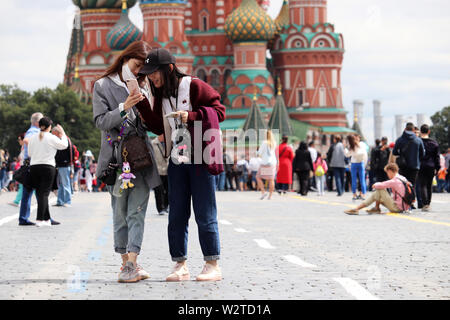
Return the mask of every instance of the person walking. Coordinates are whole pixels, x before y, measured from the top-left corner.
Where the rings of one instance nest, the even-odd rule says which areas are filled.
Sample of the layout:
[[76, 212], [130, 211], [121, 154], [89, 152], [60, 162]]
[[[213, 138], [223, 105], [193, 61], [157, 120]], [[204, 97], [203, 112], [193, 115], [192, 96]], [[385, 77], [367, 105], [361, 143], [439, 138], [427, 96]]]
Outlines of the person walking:
[[[146, 90], [141, 88], [141, 92], [130, 91], [126, 84], [126, 80], [138, 81], [138, 73], [143, 66], [151, 47], [144, 41], [137, 41], [132, 43], [116, 57], [115, 61], [95, 83], [93, 91], [93, 117], [97, 128], [101, 130], [101, 143], [96, 174], [100, 178], [110, 164], [113, 152], [119, 166], [126, 171], [131, 168], [128, 160], [135, 157], [137, 148], [143, 151], [145, 163], [136, 170], [133, 169], [131, 173], [136, 177], [132, 179], [133, 187], [121, 188], [122, 184], [119, 176], [116, 180], [117, 189], [112, 186], [107, 187], [110, 194], [113, 213], [114, 245], [114, 251], [121, 255], [122, 261], [118, 281], [122, 283], [135, 282], [146, 279], [150, 276], [137, 262], [142, 246], [145, 223], [145, 219], [149, 198], [150, 190], [162, 184], [156, 167], [153, 153], [147, 133], [135, 105], [144, 98]], [[131, 146], [135, 153], [127, 153], [125, 141], [143, 142], [137, 146]], [[142, 86], [148, 87], [144, 82], [140, 81]]]
[[309, 151], [306, 142], [302, 141], [299, 145], [298, 149], [296, 151], [295, 156], [293, 160], [293, 169], [296, 174], [298, 178], [299, 184], [299, 189], [297, 193], [303, 196], [307, 196], [309, 189], [309, 181], [311, 172], [313, 172], [314, 168], [310, 152]]
[[88, 192], [92, 192], [93, 174], [93, 166], [94, 156], [90, 150], [87, 150], [82, 157], [82, 171], [81, 176], [84, 180], [85, 178], [86, 189]]
[[159, 215], [165, 215], [169, 213], [169, 204], [168, 175], [168, 167], [169, 163], [167, 158], [165, 158], [164, 153], [165, 155], [164, 136], [160, 135], [151, 141], [151, 146], [152, 146], [159, 174], [162, 182], [159, 186], [154, 189], [155, 199], [157, 210]]
[[375, 177], [376, 182], [383, 182], [389, 179], [387, 175], [383, 168], [388, 164], [389, 160], [390, 153], [391, 151], [388, 144], [388, 137], [383, 137], [379, 146], [374, 149], [373, 154], [371, 160], [371, 167], [374, 171]]
[[[348, 150], [346, 150], [345, 155], [347, 157], [351, 157], [351, 168], [352, 186], [353, 200], [361, 199], [365, 201], [366, 187], [365, 166], [367, 162], [368, 158], [366, 148], [360, 144], [354, 135], [348, 135], [347, 139], [349, 146]], [[356, 193], [357, 189], [357, 178], [358, 176], [360, 181], [361, 187], [361, 191], [358, 197]]]
[[[151, 91], [137, 106], [148, 129], [158, 135], [164, 134], [166, 150], [165, 155], [170, 157], [168, 170], [169, 194], [169, 207], [168, 237], [170, 255], [175, 265], [171, 273], [167, 276], [166, 281], [183, 281], [191, 279], [187, 264], [188, 224], [191, 213], [191, 200], [199, 232], [199, 238], [205, 264], [201, 273], [196, 277], [196, 281], [221, 281], [222, 273], [218, 263], [220, 256], [220, 243], [215, 192], [215, 176], [223, 171], [223, 149], [219, 123], [225, 120], [226, 107], [220, 103], [220, 94], [204, 81], [183, 74], [176, 66], [176, 58], [167, 50], [159, 48], [150, 51], [140, 72], [149, 79]], [[214, 134], [214, 141], [204, 141], [201, 148], [193, 149], [194, 139], [188, 139], [199, 135], [193, 132], [198, 126], [201, 133], [210, 132]], [[200, 160], [193, 156], [197, 152], [204, 156]], [[215, 155], [208, 152], [212, 146]]]
[[[358, 215], [360, 210], [375, 202], [376, 206], [366, 211], [370, 214], [381, 214], [380, 204], [384, 206], [392, 213], [398, 213], [409, 210], [410, 206], [403, 200], [406, 192], [404, 184], [407, 182], [406, 178], [398, 174], [399, 168], [395, 163], [390, 163], [384, 168], [390, 180], [383, 182], [376, 182], [373, 187], [376, 191], [371, 194], [371, 196], [355, 208], [344, 211], [347, 215]], [[387, 190], [388, 189], [392, 190], [393, 195], [391, 196]]]
[[[21, 151], [17, 159], [16, 167], [15, 167], [14, 171], [16, 171], [20, 169], [20, 168], [24, 163], [24, 142], [25, 134], [23, 133], [18, 136], [18, 142], [21, 148]], [[18, 189], [17, 194], [15, 200], [9, 203], [12, 206], [19, 207], [22, 197], [23, 189], [23, 185], [20, 183], [18, 183]]]
[[[35, 225], [35, 223], [29, 221], [31, 203], [31, 199], [34, 191], [30, 186], [23, 185], [22, 192], [22, 197], [20, 205], [19, 218], [19, 226], [28, 226]], [[39, 125], [39, 121], [43, 118], [43, 114], [39, 112], [32, 114], [30, 121], [31, 125], [25, 134], [24, 141], [24, 163], [31, 161], [28, 153], [28, 143], [29, 139], [40, 132]], [[35, 194], [36, 198], [38, 196]]]
[[277, 147], [276, 152], [278, 159], [279, 166], [276, 180], [278, 187], [278, 193], [286, 194], [289, 189], [289, 186], [292, 184], [294, 151], [292, 149], [288, 144], [288, 136], [282, 136], [281, 144]]
[[344, 192], [344, 183], [346, 168], [345, 153], [345, 149], [342, 143], [342, 138], [339, 136], [334, 136], [334, 146], [330, 163], [330, 167], [332, 168], [334, 175], [337, 192], [337, 196], [342, 196]]
[[322, 160], [322, 156], [320, 152], [318, 152], [316, 161], [313, 163], [314, 167], [314, 172], [316, 184], [317, 194], [319, 196], [324, 196], [324, 192], [326, 180], [326, 174], [328, 170], [327, 162], [323, 159]]
[[425, 150], [425, 154], [421, 162], [420, 169], [418, 175], [418, 179], [420, 186], [420, 192], [423, 206], [422, 209], [423, 212], [428, 212], [432, 209], [430, 207], [432, 195], [432, 189], [433, 179], [439, 171], [441, 166], [440, 163], [440, 159], [439, 146], [437, 142], [429, 137], [430, 133], [430, 128], [427, 124], [423, 124], [420, 129], [421, 133], [421, 137]]
[[275, 151], [276, 149], [276, 142], [274, 138], [271, 130], [267, 130], [265, 139], [258, 150], [258, 156], [261, 157], [261, 163], [258, 171], [256, 176], [258, 187], [261, 191], [261, 195], [260, 200], [263, 200], [267, 195], [263, 181], [263, 179], [268, 182], [269, 188], [269, 193], [268, 200], [271, 200], [272, 194], [274, 190], [275, 184], [274, 180], [276, 172], [277, 160]]
[[414, 125], [411, 123], [407, 123], [406, 127], [401, 137], [396, 140], [395, 145], [393, 149], [393, 155], [398, 156], [396, 162], [399, 167], [399, 173], [415, 186], [422, 159], [423, 159], [425, 152], [423, 141], [417, 136], [414, 130]]
[[31, 137], [28, 142], [28, 151], [31, 158], [30, 165], [31, 185], [36, 190], [37, 202], [38, 203], [36, 225], [37, 227], [56, 225], [61, 224], [55, 220], [51, 220], [50, 215], [48, 199], [49, 195], [52, 190], [56, 177], [55, 156], [58, 150], [65, 150], [68, 146], [68, 140], [63, 128], [59, 125], [56, 126], [61, 137], [51, 134], [51, 129], [53, 122], [49, 117], [44, 117], [39, 120], [40, 133]]
[[[57, 201], [55, 206], [62, 207], [70, 207], [72, 194], [71, 179], [72, 169], [74, 153], [73, 146], [69, 137], [67, 137], [68, 143], [68, 147], [63, 150], [59, 150], [56, 152], [55, 159], [59, 184], [58, 183]], [[53, 134], [61, 139], [62, 137], [62, 133], [58, 127], [54, 127], [52, 131]]]

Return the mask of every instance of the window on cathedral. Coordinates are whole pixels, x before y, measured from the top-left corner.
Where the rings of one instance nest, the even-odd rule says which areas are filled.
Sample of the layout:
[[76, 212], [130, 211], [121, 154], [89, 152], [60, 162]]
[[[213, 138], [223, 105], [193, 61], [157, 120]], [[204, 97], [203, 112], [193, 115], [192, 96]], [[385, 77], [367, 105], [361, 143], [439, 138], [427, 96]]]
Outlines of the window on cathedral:
[[217, 70], [213, 70], [211, 74], [211, 85], [214, 86], [220, 86], [220, 75], [218, 71]]
[[301, 40], [297, 40], [296, 42], [295, 40], [294, 47], [299, 48], [303, 47], [302, 46], [302, 41]]
[[229, 69], [227, 69], [224, 74], [224, 84], [228, 83], [227, 82], [228, 77], [231, 75], [231, 70]]
[[320, 88], [319, 97], [319, 103], [320, 107], [325, 107], [326, 105], [326, 89], [323, 87]]
[[207, 82], [207, 77], [206, 73], [203, 69], [199, 69], [201, 70], [198, 70], [197, 75], [198, 78], [206, 82]]
[[319, 8], [316, 7], [314, 10], [314, 19], [315, 23], [319, 23]]
[[209, 27], [208, 29], [208, 19], [205, 15], [202, 19], [203, 29], [203, 31], [208, 31]]
[[325, 46], [325, 42], [322, 40], [323, 41], [319, 41], [318, 44], [319, 47], [324, 47]]
[[102, 40], [101, 31], [99, 30], [98, 29], [96, 37], [97, 43], [97, 47], [100, 48], [102, 44]]
[[302, 106], [304, 102], [303, 91], [304, 90], [299, 90], [298, 93], [298, 106]]

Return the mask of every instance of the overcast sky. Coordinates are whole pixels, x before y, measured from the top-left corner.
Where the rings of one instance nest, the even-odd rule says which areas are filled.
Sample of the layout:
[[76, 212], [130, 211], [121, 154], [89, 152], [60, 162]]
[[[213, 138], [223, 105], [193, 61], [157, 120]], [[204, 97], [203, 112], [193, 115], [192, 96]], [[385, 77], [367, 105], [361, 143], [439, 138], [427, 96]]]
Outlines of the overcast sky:
[[[430, 116], [450, 104], [450, 1], [446, 0], [328, 0], [328, 21], [334, 24], [336, 31], [343, 34], [346, 52], [344, 58], [342, 77], [342, 83], [345, 108], [350, 112], [348, 118], [351, 126], [352, 122], [353, 99], [362, 99], [365, 103], [363, 126], [367, 139], [373, 140], [372, 101], [376, 99], [382, 100], [382, 110], [384, 118], [383, 134], [392, 138], [395, 114], [414, 116], [419, 112]], [[25, 90], [32, 91], [45, 86], [53, 88], [62, 81], [70, 39], [73, 18], [75, 7], [70, 0], [1, 0], [2, 6], [0, 14], [0, 83], [16, 83]], [[137, 26], [142, 28], [142, 19], [139, 6], [130, 9], [130, 17]], [[272, 17], [276, 17], [281, 6], [282, 0], [273, 0], [269, 12]]]

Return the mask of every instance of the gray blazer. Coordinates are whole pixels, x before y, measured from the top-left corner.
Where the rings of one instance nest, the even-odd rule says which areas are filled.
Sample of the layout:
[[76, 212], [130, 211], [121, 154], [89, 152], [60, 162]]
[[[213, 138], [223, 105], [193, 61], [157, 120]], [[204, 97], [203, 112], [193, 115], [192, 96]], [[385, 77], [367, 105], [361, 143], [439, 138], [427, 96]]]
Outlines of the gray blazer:
[[331, 160], [330, 167], [343, 168], [347, 167], [346, 166], [345, 161], [345, 150], [343, 144], [340, 142], [336, 144], [333, 151]]
[[[93, 115], [96, 127], [102, 131], [101, 136], [101, 146], [96, 174], [98, 176], [106, 169], [112, 156], [113, 148], [107, 141], [107, 135], [108, 133], [113, 141], [117, 140], [124, 119], [120, 115], [119, 104], [125, 102], [128, 96], [127, 89], [120, 85], [110, 78], [106, 77], [95, 82], [93, 93]], [[161, 184], [161, 180], [157, 171], [157, 167], [150, 140], [148, 137], [146, 128], [144, 126], [134, 106], [129, 112], [128, 118], [136, 125], [138, 135], [144, 137], [154, 166], [147, 168], [146, 178], [150, 189], [153, 189]], [[122, 143], [121, 141], [116, 155], [118, 162], [121, 166], [123, 162], [121, 152]], [[129, 133], [137, 131], [134, 127], [130, 125], [125, 128], [123, 138]]]

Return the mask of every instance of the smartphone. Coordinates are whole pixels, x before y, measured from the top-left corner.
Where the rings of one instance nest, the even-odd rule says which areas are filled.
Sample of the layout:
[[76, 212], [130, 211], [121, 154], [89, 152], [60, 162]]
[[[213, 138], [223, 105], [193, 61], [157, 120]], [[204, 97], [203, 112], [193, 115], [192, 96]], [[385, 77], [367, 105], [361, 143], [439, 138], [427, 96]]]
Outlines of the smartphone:
[[126, 79], [127, 86], [130, 93], [130, 95], [135, 95], [139, 93], [140, 93], [139, 85], [138, 84], [137, 80], [133, 79], [128, 79], [127, 81]]

